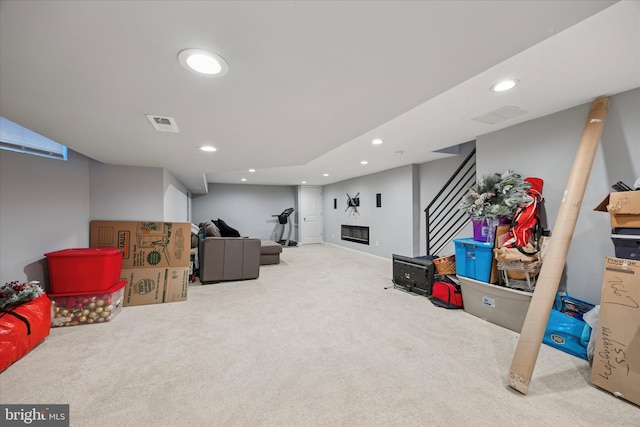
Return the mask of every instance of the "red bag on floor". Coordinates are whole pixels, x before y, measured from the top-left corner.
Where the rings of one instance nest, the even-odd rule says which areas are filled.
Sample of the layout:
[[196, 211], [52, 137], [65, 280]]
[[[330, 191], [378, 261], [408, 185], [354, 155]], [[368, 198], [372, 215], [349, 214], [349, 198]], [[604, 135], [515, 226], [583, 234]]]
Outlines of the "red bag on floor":
[[4, 371], [7, 367], [22, 357], [47, 337], [50, 331], [51, 317], [51, 302], [45, 293], [33, 300], [12, 308], [0, 311], [0, 372]]
[[433, 283], [431, 300], [434, 305], [446, 308], [458, 309], [463, 308], [463, 303], [461, 291], [458, 285], [446, 282], [439, 281]]

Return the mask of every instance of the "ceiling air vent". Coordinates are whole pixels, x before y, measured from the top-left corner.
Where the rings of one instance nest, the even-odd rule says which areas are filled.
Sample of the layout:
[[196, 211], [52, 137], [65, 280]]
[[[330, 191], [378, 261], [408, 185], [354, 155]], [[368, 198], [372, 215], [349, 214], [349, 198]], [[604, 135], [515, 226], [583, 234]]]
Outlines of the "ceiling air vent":
[[174, 118], [162, 116], [154, 115], [147, 114], [146, 116], [153, 126], [157, 131], [168, 132], [179, 133], [178, 127]]
[[480, 116], [473, 118], [472, 120], [492, 125], [515, 117], [529, 112], [527, 111], [515, 106], [506, 105], [498, 109]]

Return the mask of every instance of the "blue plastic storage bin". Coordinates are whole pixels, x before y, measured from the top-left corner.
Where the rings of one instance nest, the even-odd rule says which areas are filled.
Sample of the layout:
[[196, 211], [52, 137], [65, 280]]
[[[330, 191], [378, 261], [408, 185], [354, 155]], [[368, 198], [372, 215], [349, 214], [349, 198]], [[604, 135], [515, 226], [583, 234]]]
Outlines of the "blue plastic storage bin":
[[577, 357], [588, 360], [587, 353], [587, 347], [591, 333], [591, 327], [585, 322], [576, 318], [568, 316], [552, 308], [543, 339], [543, 343]]
[[472, 238], [463, 238], [461, 239], [454, 239], [456, 262], [456, 275], [467, 277], [483, 282], [489, 282], [493, 257], [493, 251], [494, 243], [477, 242]]
[[543, 339], [543, 343], [580, 358], [588, 360], [587, 348], [591, 333], [591, 328], [583, 319], [583, 314], [592, 309], [594, 305], [560, 293], [556, 295], [553, 309], [551, 311]]

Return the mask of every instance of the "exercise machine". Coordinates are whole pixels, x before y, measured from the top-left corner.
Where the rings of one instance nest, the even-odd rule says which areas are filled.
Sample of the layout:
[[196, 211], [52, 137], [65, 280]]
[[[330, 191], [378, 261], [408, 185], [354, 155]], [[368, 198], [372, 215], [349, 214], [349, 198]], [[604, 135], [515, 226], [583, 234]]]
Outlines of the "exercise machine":
[[[282, 226], [282, 231], [280, 237], [280, 239], [276, 241], [283, 246], [297, 246], [297, 242], [290, 240], [292, 231], [291, 223], [289, 222], [289, 218], [295, 209], [291, 208], [286, 208], [281, 214], [277, 215], [272, 215], [272, 217], [277, 217], [279, 222]], [[285, 230], [285, 226], [288, 226], [288, 232], [286, 240], [283, 239]]]

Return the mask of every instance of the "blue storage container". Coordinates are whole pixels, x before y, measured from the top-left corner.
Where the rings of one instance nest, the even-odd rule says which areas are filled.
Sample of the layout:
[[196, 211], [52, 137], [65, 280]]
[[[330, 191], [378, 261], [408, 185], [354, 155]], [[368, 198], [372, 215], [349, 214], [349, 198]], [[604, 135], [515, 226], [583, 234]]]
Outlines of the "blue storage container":
[[551, 311], [543, 339], [543, 343], [580, 358], [588, 360], [587, 348], [591, 333], [591, 328], [583, 319], [583, 315], [594, 307], [594, 305], [566, 295], [562, 292], [557, 294], [555, 300], [553, 309]]
[[562, 351], [588, 361], [587, 348], [591, 332], [591, 328], [586, 322], [564, 314], [552, 308], [543, 339], [543, 343], [558, 349]]
[[493, 251], [494, 243], [477, 242], [472, 238], [463, 238], [461, 239], [454, 239], [456, 260], [456, 275], [467, 277], [483, 282], [489, 282], [493, 257]]

